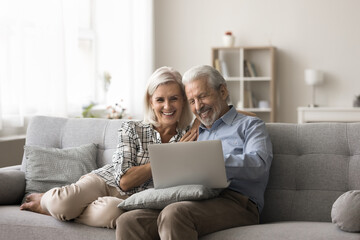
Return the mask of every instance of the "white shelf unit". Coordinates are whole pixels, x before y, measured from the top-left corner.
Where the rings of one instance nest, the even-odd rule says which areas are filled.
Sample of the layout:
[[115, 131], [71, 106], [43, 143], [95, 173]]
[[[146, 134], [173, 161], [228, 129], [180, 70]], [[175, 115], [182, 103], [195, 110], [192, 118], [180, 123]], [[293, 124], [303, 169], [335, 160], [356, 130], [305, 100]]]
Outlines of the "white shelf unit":
[[[242, 47], [216, 47], [212, 48], [212, 65], [221, 71], [227, 83], [230, 94], [231, 103], [239, 110], [254, 112], [255, 114], [266, 122], [275, 122], [275, 47], [271, 46], [246, 46]], [[252, 64], [252, 69], [255, 69], [256, 74], [249, 76], [246, 73], [244, 65], [245, 60]], [[263, 101], [268, 102], [268, 106], [260, 108], [258, 102]]]

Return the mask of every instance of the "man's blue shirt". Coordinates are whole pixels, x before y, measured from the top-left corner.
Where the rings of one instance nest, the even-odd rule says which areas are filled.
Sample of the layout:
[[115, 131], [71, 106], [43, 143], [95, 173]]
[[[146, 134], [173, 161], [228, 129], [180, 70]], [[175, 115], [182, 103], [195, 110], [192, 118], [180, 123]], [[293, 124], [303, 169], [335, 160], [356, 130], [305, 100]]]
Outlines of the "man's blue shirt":
[[220, 139], [222, 143], [226, 172], [228, 180], [231, 181], [229, 188], [248, 197], [257, 204], [260, 213], [263, 208], [264, 204], [264, 194], [267, 184], [269, 176], [269, 172], [273, 156], [272, 151], [272, 146], [265, 124], [261, 119], [254, 117], [246, 116], [237, 112], [235, 108], [231, 106], [229, 111], [213, 123], [211, 129], [207, 129], [204, 125], [200, 124], [198, 141]]

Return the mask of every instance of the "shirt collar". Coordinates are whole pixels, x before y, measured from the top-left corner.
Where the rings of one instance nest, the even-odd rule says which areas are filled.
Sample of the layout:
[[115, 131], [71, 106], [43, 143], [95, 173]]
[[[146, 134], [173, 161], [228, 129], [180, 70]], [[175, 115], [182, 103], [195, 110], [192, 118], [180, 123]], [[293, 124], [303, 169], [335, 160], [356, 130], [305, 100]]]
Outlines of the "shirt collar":
[[[181, 137], [186, 133], [186, 130], [184, 129], [180, 129], [177, 125], [176, 130], [176, 134], [172, 137], [171, 138], [169, 142], [169, 143], [176, 142], [180, 141]], [[148, 127], [152, 129], [152, 130], [155, 134], [157, 137], [157, 138], [160, 142], [161, 144], [161, 139], [160, 134], [154, 127], [152, 124], [148, 123]]]
[[[216, 128], [221, 123], [223, 122], [228, 125], [231, 125], [237, 114], [237, 112], [235, 108], [231, 105], [229, 105], [230, 108], [228, 112], [227, 112], [221, 117], [214, 122], [211, 128], [212, 130], [215, 126]], [[207, 130], [206, 126], [201, 123], [201, 125], [199, 127], [200, 132]]]

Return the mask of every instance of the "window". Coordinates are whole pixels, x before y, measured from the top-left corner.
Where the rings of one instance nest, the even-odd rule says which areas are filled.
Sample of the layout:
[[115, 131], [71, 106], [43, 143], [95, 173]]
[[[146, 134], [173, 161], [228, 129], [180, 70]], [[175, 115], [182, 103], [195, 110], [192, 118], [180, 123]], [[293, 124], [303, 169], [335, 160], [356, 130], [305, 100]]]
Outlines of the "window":
[[[124, 98], [128, 113], [134, 118], [142, 119], [142, 101], [144, 86], [153, 69], [153, 0], [109, 0], [105, 1], [95, 0], [79, 0], [75, 1], [57, 0], [1, 0], [0, 5], [0, 137], [5, 129], [16, 127], [25, 127], [27, 116], [40, 115], [80, 117], [83, 106], [93, 102], [112, 105]], [[105, 93], [101, 76], [106, 71], [111, 74], [112, 80], [109, 91]]]

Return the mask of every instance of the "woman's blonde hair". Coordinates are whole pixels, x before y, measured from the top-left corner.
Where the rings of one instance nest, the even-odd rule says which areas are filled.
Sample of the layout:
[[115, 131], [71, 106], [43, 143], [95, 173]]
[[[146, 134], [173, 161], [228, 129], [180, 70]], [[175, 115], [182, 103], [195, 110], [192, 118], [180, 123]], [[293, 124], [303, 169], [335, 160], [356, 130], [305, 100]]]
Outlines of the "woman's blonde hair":
[[177, 83], [180, 87], [182, 95], [184, 100], [182, 112], [177, 127], [181, 129], [185, 129], [191, 122], [193, 118], [186, 96], [185, 92], [185, 88], [182, 82], [182, 77], [180, 73], [173, 68], [164, 66], [157, 69], [150, 77], [148, 81], [144, 98], [144, 106], [145, 110], [144, 115], [144, 121], [150, 123], [155, 126], [158, 126], [158, 122], [155, 114], [151, 106], [151, 98], [154, 93], [159, 85], [167, 84], [173, 82]]

